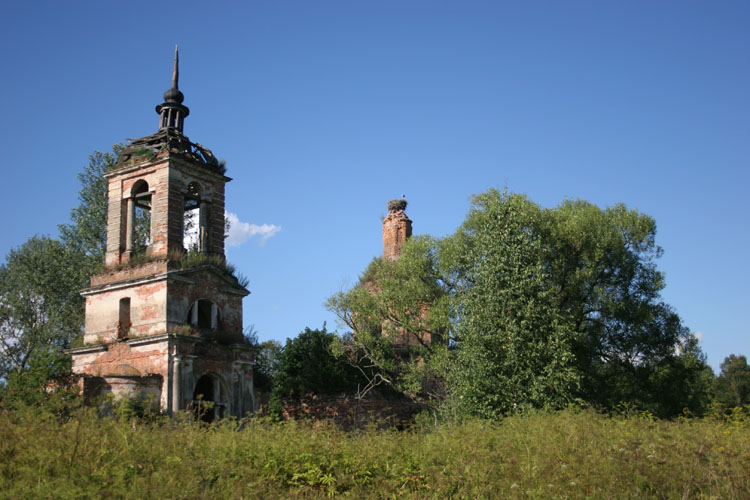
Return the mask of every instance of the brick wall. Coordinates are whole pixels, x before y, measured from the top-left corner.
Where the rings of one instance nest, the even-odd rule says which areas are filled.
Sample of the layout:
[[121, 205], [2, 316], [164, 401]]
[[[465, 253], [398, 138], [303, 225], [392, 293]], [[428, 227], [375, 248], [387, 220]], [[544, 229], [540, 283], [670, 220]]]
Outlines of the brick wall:
[[311, 394], [296, 398], [283, 399], [282, 404], [282, 416], [284, 420], [295, 419], [307, 419], [317, 421], [327, 421], [332, 422], [346, 429], [360, 428], [369, 425], [375, 425], [382, 428], [391, 427], [401, 427], [410, 425], [415, 415], [424, 409], [410, 400], [400, 399], [390, 399], [377, 395], [369, 395], [359, 401], [353, 393], [342, 393], [340, 394]]

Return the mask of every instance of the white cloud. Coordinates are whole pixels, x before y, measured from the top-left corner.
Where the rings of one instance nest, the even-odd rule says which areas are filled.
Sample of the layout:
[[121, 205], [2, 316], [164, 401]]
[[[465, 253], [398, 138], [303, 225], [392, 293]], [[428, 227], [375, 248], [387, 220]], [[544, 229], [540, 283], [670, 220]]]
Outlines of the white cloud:
[[264, 245], [266, 241], [280, 231], [282, 227], [272, 224], [266, 224], [258, 225], [240, 221], [237, 215], [230, 212], [226, 212], [226, 216], [230, 224], [228, 235], [226, 242], [227, 246], [235, 247], [240, 245], [249, 239], [258, 236], [260, 245]]

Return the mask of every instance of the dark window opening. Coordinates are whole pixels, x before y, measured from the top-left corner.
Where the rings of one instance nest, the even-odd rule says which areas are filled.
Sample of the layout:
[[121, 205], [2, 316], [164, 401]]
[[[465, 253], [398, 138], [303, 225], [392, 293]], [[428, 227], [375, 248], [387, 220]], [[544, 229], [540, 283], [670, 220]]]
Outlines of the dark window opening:
[[193, 396], [193, 407], [199, 419], [206, 422], [210, 422], [225, 416], [227, 405], [227, 397], [226, 390], [220, 377], [213, 375], [204, 375], [198, 379]]
[[151, 243], [151, 216], [152, 196], [147, 183], [140, 179], [133, 187], [132, 191], [132, 196], [134, 203], [134, 209], [132, 215], [133, 219], [132, 236], [132, 250], [136, 253], [143, 253]]
[[118, 331], [116, 336], [121, 339], [129, 337], [128, 336], [131, 325], [130, 298], [126, 297], [127, 298], [121, 298], [119, 302], [119, 314], [117, 326]]
[[216, 330], [218, 326], [218, 308], [215, 304], [208, 300], [200, 299], [193, 304], [189, 310], [187, 323], [198, 328]]

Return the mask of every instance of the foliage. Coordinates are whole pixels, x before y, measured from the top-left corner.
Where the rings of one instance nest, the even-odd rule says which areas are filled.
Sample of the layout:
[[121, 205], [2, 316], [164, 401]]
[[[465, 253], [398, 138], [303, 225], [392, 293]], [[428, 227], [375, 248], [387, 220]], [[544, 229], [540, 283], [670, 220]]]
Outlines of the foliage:
[[81, 334], [83, 321], [83, 301], [78, 292], [85, 284], [88, 277], [86, 270], [80, 264], [84, 257], [78, 250], [46, 237], [37, 237], [30, 239], [20, 247], [10, 251], [5, 264], [0, 267], [0, 357], [3, 371], [0, 376], [5, 376], [11, 372], [20, 373], [28, 369], [33, 357], [56, 347], [63, 348], [68, 347], [72, 339]]
[[7, 262], [0, 270], [0, 377], [14, 371], [14, 390], [17, 395], [22, 385], [33, 392], [44, 386], [39, 370], [40, 366], [50, 366], [49, 376], [54, 375], [56, 369], [49, 365], [30, 366], [31, 361], [42, 359], [48, 354], [58, 352], [60, 348], [69, 347], [71, 340], [82, 335], [83, 321], [83, 302], [78, 292], [87, 285], [88, 278], [94, 273], [101, 270], [106, 250], [107, 182], [103, 175], [115, 166], [121, 145], [114, 145], [111, 153], [95, 151], [89, 158], [89, 162], [77, 176], [81, 186], [78, 197], [80, 204], [71, 211], [71, 224], [59, 224], [60, 242], [44, 237], [33, 237], [8, 256]]
[[293, 339], [288, 339], [280, 353], [276, 353], [274, 380], [272, 397], [275, 401], [285, 397], [304, 394], [310, 392], [322, 393], [344, 391], [356, 386], [358, 379], [356, 372], [349, 366], [339, 361], [331, 352], [331, 346], [336, 338], [335, 334], [327, 332], [324, 324], [322, 329], [311, 330], [307, 328]]
[[117, 162], [117, 158], [123, 147], [120, 143], [112, 147], [112, 152], [105, 152], [95, 151], [89, 157], [89, 162], [77, 176], [81, 185], [78, 197], [80, 204], [70, 211], [71, 224], [59, 224], [60, 239], [63, 243], [72, 248], [76, 248], [91, 258], [94, 263], [102, 263], [106, 252], [107, 206], [108, 181], [102, 176], [113, 168]]
[[[398, 262], [373, 260], [356, 287], [330, 297], [327, 305], [353, 334], [347, 355], [357, 366], [373, 370], [372, 381], [387, 384], [406, 394], [442, 400], [449, 414], [458, 409], [485, 416], [522, 407], [560, 407], [577, 400], [608, 409], [626, 401], [663, 416], [677, 416], [684, 410], [704, 412], [708, 405], [710, 371], [698, 346], [676, 312], [660, 298], [666, 281], [654, 264], [663, 251], [655, 244], [656, 226], [653, 219], [621, 204], [603, 209], [582, 200], [567, 200], [556, 208], [544, 209], [521, 195], [491, 189], [475, 197], [466, 221], [454, 234], [440, 240], [419, 237], [408, 241]], [[439, 332], [442, 342], [421, 342], [429, 334]], [[405, 335], [410, 338], [405, 357], [398, 341]]]
[[278, 370], [280, 356], [283, 349], [281, 343], [275, 340], [269, 340], [256, 344], [259, 349], [255, 356], [255, 362], [253, 368], [254, 387], [258, 390], [263, 392], [270, 393], [273, 388], [273, 382]]
[[714, 379], [713, 371], [707, 364], [705, 355], [698, 346], [698, 339], [691, 334], [678, 348], [676, 353], [666, 356], [654, 364], [636, 366], [635, 373], [629, 382], [633, 384], [628, 388], [619, 387], [619, 393], [627, 395], [623, 399], [659, 417], [673, 417], [681, 414], [704, 415], [710, 411], [710, 395]]
[[[653, 391], [659, 385], [647, 384], [642, 380], [655, 377], [669, 365], [680, 364], [675, 355], [675, 348], [688, 340], [690, 333], [673, 309], [661, 300], [660, 293], [665, 285], [664, 275], [656, 269], [655, 261], [663, 252], [655, 243], [656, 225], [652, 218], [620, 204], [604, 209], [582, 200], [567, 200], [555, 209], [542, 209], [529, 202], [528, 212], [540, 214], [533, 229], [542, 243], [544, 264], [549, 269], [550, 283], [560, 311], [569, 319], [575, 335], [573, 347], [583, 384], [582, 397], [593, 403], [610, 407], [621, 401], [655, 400], [668, 394]], [[698, 372], [705, 368], [705, 361], [693, 366]], [[633, 394], [632, 387], [638, 387], [640, 394]]]
[[571, 350], [572, 331], [566, 319], [555, 306], [553, 290], [548, 287], [548, 276], [540, 258], [541, 244], [529, 226], [534, 222], [524, 215], [526, 201], [524, 197], [490, 192], [474, 197], [472, 209], [456, 235], [443, 243], [444, 253], [460, 259], [446, 259], [446, 265], [452, 264], [448, 271], [458, 282], [458, 291], [453, 298], [455, 316], [460, 319], [457, 328], [458, 347], [455, 361], [450, 371], [450, 384], [462, 413], [491, 417], [517, 409], [532, 408], [562, 408], [575, 401], [578, 391], [579, 377]]
[[363, 392], [383, 384], [414, 399], [425, 401], [441, 399], [446, 395], [442, 375], [450, 338], [449, 305], [446, 285], [438, 274], [434, 240], [422, 237], [409, 239], [402, 248], [402, 254], [398, 260], [374, 259], [361, 277], [359, 285], [346, 292], [341, 291], [328, 299], [327, 306], [352, 333], [345, 343], [340, 341], [335, 345], [336, 352], [358, 369], [368, 382]]
[[166, 258], [161, 255], [154, 255], [147, 253], [137, 253], [130, 257], [128, 261], [118, 264], [107, 269], [109, 271], [118, 271], [123, 269], [127, 269], [139, 266], [152, 262], [168, 260], [172, 269], [186, 269], [208, 265], [215, 267], [234, 277], [240, 286], [245, 287], [249, 286], [249, 279], [237, 271], [234, 265], [228, 262], [225, 258], [220, 255], [200, 252], [196, 250], [183, 251], [179, 250], [172, 250], [167, 254]]
[[71, 362], [70, 357], [62, 352], [58, 346], [51, 345], [35, 349], [29, 357], [26, 370], [14, 370], [7, 374], [6, 385], [0, 395], [0, 403], [5, 407], [14, 407], [20, 405], [37, 405], [48, 404], [52, 395], [51, 391], [58, 391], [69, 397], [74, 397], [73, 393], [68, 395], [65, 390], [70, 378]]
[[736, 355], [732, 354], [724, 359], [720, 366], [721, 371], [715, 382], [715, 400], [726, 408], [739, 407], [750, 404], [750, 368], [744, 355]]
[[2, 498], [246, 498], [319, 498], [330, 496], [366, 499], [396, 498], [411, 499], [442, 498], [577, 499], [750, 498], [747, 471], [750, 466], [750, 424], [746, 410], [721, 419], [682, 419], [676, 422], [654, 420], [645, 414], [604, 416], [591, 411], [568, 410], [556, 413], [534, 413], [509, 417], [497, 422], [470, 420], [458, 425], [402, 432], [367, 430], [349, 434], [327, 425], [298, 423], [276, 424], [263, 420], [224, 421], [207, 426], [168, 418], [150, 423], [125, 415], [98, 419], [94, 409], [83, 408], [64, 419], [35, 407], [0, 413], [0, 489]]

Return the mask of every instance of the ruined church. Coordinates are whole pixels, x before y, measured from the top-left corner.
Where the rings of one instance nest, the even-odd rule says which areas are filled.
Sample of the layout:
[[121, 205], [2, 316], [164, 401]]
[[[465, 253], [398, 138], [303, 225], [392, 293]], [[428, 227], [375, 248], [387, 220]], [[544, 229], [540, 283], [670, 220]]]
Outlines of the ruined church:
[[[90, 287], [81, 293], [85, 298], [85, 330], [83, 347], [71, 349], [73, 368], [85, 397], [91, 399], [109, 396], [150, 396], [168, 415], [187, 409], [205, 407], [208, 417], [243, 416], [255, 409], [252, 366], [254, 349], [243, 341], [242, 299], [250, 293], [226, 265], [224, 250], [225, 216], [225, 184], [231, 180], [210, 150], [189, 140], [183, 133], [184, 122], [189, 113], [178, 85], [178, 54], [175, 50], [172, 86], [164, 93], [164, 102], [155, 107], [160, 121], [157, 133], [130, 142], [122, 151], [115, 166], [105, 175], [108, 184], [107, 236], [105, 270], [91, 278]], [[192, 251], [186, 251], [186, 220], [195, 227]]]

